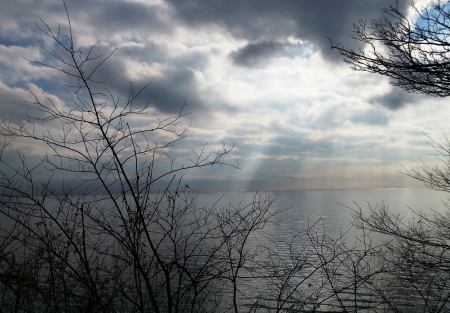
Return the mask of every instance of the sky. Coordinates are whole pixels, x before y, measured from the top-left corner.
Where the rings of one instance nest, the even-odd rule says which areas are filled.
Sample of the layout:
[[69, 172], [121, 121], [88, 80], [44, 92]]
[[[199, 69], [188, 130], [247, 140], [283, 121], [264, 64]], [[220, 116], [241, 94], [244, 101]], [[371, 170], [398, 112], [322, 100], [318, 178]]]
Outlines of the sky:
[[[337, 51], [331, 49], [328, 37], [348, 48], [363, 48], [352, 38], [353, 24], [359, 20], [384, 18], [383, 8], [396, 3], [389, 0], [329, 0], [313, 1], [283, 0], [277, 1], [255, 0], [230, 1], [218, 0], [148, 0], [108, 1], [66, 0], [76, 46], [84, 50], [94, 45], [96, 53], [106, 55], [117, 49], [96, 74], [114, 96], [126, 100], [131, 81], [136, 89], [152, 82], [140, 95], [139, 101], [149, 101], [149, 118], [176, 115], [186, 102], [185, 112], [192, 112], [183, 122], [190, 126], [185, 137], [167, 152], [180, 164], [187, 161], [206, 144], [211, 152], [223, 143], [234, 148], [227, 158], [232, 162], [238, 158], [240, 170], [225, 166], [191, 170], [183, 175], [194, 191], [263, 191], [309, 189], [392, 188], [423, 186], [400, 172], [405, 168], [410, 169], [420, 165], [422, 161], [432, 164], [436, 163], [428, 136], [438, 141], [449, 132], [450, 107], [447, 99], [410, 94], [391, 86], [387, 78], [374, 74], [352, 71]], [[52, 43], [35, 25], [43, 27], [42, 20], [51, 28], [67, 32], [68, 23], [63, 3], [59, 0], [17, 0], [0, 2], [0, 117], [6, 121], [21, 122], [43, 115], [31, 101], [30, 89], [39, 97], [47, 97], [62, 107], [70, 108], [70, 89], [64, 86], [65, 78], [59, 73], [26, 60], [48, 62], [49, 58], [39, 46], [52, 47]], [[36, 143], [16, 141], [5, 149], [4, 157], [14, 166], [17, 161], [16, 150], [22, 151], [31, 162], [45, 155], [45, 147]], [[399, 9], [414, 20], [409, 0], [398, 0]], [[52, 132], [58, 131], [58, 124], [50, 123], [44, 125]], [[430, 0], [414, 1], [418, 6], [427, 5]], [[144, 124], [146, 120], [132, 119], [130, 123]], [[156, 135], [151, 139], [159, 142], [165, 139]]]

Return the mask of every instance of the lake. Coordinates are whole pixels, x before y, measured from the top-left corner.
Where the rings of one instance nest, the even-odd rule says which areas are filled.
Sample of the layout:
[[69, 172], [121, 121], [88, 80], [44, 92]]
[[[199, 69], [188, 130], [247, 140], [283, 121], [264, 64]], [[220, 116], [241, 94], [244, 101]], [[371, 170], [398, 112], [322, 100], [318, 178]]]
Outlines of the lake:
[[[417, 220], [417, 217], [413, 211], [424, 214], [432, 214], [434, 210], [442, 213], [445, 209], [443, 202], [447, 200], [448, 194], [426, 188], [390, 188], [388, 189], [339, 190], [289, 191], [261, 193], [278, 198], [272, 207], [274, 212], [281, 212], [273, 218], [275, 223], [268, 226], [265, 231], [272, 235], [289, 240], [290, 236], [297, 231], [301, 232], [310, 224], [320, 220], [319, 225], [332, 237], [337, 237], [345, 231], [345, 239], [350, 245], [357, 242], [357, 236], [361, 239], [361, 231], [351, 227], [352, 210], [361, 207], [362, 211], [368, 212], [369, 204], [373, 207], [382, 203], [388, 207], [390, 212], [403, 216], [405, 220]], [[255, 193], [251, 192], [233, 192], [229, 193], [208, 193], [199, 195], [198, 204], [207, 206], [212, 204], [222, 197], [220, 203], [223, 207], [231, 203], [235, 205], [250, 203]], [[402, 298], [404, 311], [411, 312], [422, 309], [413, 307], [415, 300], [404, 294], [409, 292], [403, 290]], [[244, 289], [246, 294], [252, 294], [251, 288], [261, 290], [261, 282], [257, 280], [248, 280], [248, 290]], [[370, 297], [363, 294], [358, 302], [358, 309], [363, 308], [365, 304], [374, 305]], [[298, 250], [303, 249], [304, 242], [298, 240]], [[322, 307], [316, 311], [333, 311], [333, 309]], [[376, 234], [372, 237], [376, 240], [384, 239], [381, 235]], [[308, 286], [308, 281], [301, 286]], [[260, 243], [263, 238], [257, 238]], [[350, 304], [347, 308], [352, 308]]]
[[[411, 210], [424, 213], [432, 213], [432, 209], [441, 212], [446, 208], [442, 203], [447, 197], [446, 193], [434, 191], [426, 188], [416, 188], [412, 189], [390, 189], [291, 191], [261, 193], [278, 198], [271, 208], [271, 212], [276, 213], [273, 218], [273, 223], [267, 224], [265, 231], [268, 236], [256, 236], [249, 239], [249, 246], [256, 242], [264, 244], [268, 238], [278, 238], [289, 242], [293, 234], [301, 232], [312, 223], [319, 221], [318, 226], [325, 230], [332, 238], [336, 238], [345, 232], [345, 239], [350, 245], [357, 242], [357, 236], [361, 235], [360, 231], [351, 227], [351, 212], [359, 205], [363, 211], [367, 211], [369, 206], [384, 203], [395, 214], [401, 214], [407, 219], [417, 218]], [[239, 300], [239, 304], [244, 307], [255, 299], [260, 300], [266, 307], [262, 306], [260, 312], [274, 311], [273, 299], [274, 295], [270, 288], [276, 286], [273, 281], [251, 277], [253, 273], [243, 273], [244, 278], [240, 282], [239, 288], [246, 297]], [[197, 207], [209, 207], [217, 202], [216, 207], [226, 207], [230, 204], [244, 206], [252, 202], [255, 192], [231, 192], [227, 193], [201, 193], [197, 200]], [[308, 265], [296, 272], [293, 282], [294, 286], [301, 281], [300, 287], [304, 295], [318, 289], [317, 285], [323, 277], [323, 273], [309, 271], [312, 266]], [[312, 249], [310, 243], [299, 236], [296, 240], [291, 242], [293, 250], [308, 254], [308, 249]], [[278, 252], [280, 257], [274, 264], [283, 264], [282, 258], [286, 257], [286, 269], [290, 266], [291, 251], [280, 244]], [[328, 304], [324, 304], [319, 308], [298, 310], [298, 312], [329, 312], [335, 309]], [[363, 293], [357, 303], [359, 309], [368, 303], [372, 305], [375, 301]], [[263, 269], [270, 254], [266, 250], [258, 256]], [[221, 311], [230, 311], [229, 301], [225, 301]], [[405, 299], [405, 308], [415, 300]], [[222, 297], [226, 300], [230, 299], [230, 295], [225, 293]], [[298, 260], [302, 260], [304, 254], [299, 254]], [[284, 270], [284, 268], [275, 266], [274, 268]], [[327, 257], [328, 249], [323, 255]], [[350, 303], [347, 308], [353, 308]], [[405, 312], [414, 312], [409, 309]], [[267, 273], [262, 269], [261, 273]], [[317, 264], [316, 269], [321, 267]], [[336, 266], [340, 265], [338, 260]]]
[[[330, 227], [330, 231], [347, 230], [351, 225], [351, 209], [357, 209], [356, 203], [366, 212], [369, 204], [373, 206], [384, 203], [392, 213], [403, 215], [407, 218], [415, 218], [410, 208], [417, 212], [430, 213], [435, 210], [441, 213], [445, 208], [442, 202], [446, 200], [449, 194], [425, 188], [390, 188], [384, 189], [338, 190], [316, 190], [284, 191], [260, 193], [278, 198], [272, 207], [276, 211], [284, 211], [275, 218], [283, 229], [292, 229], [297, 230], [306, 225], [309, 221], [315, 221], [321, 218], [326, 226]], [[207, 206], [212, 204], [222, 197], [218, 205], [226, 206], [230, 203], [237, 206], [240, 202], [243, 206], [251, 202], [255, 192], [229, 192], [227, 193], [201, 193], [198, 199], [199, 206]]]

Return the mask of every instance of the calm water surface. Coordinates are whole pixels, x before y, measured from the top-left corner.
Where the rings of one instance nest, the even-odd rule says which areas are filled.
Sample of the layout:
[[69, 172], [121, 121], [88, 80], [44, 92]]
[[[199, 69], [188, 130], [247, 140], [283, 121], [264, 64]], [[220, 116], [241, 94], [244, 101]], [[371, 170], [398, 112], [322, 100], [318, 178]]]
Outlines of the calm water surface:
[[[400, 214], [407, 218], [413, 219], [415, 216], [411, 209], [419, 212], [431, 214], [433, 209], [441, 213], [445, 208], [442, 202], [447, 200], [448, 194], [431, 190], [426, 188], [414, 188], [410, 189], [382, 189], [360, 190], [329, 190], [307, 191], [289, 191], [261, 193], [278, 198], [272, 207], [273, 212], [281, 212], [274, 217], [275, 223], [268, 225], [265, 231], [272, 235], [289, 238], [292, 232], [303, 230], [310, 224], [319, 220], [329, 234], [339, 235], [342, 231], [347, 231], [351, 226], [351, 212], [359, 205], [363, 210], [367, 211], [369, 205], [374, 206], [383, 203], [388, 207], [392, 213]], [[201, 193], [197, 201], [198, 206], [210, 207], [220, 199], [216, 206], [221, 207], [226, 207], [230, 204], [243, 206], [252, 202], [255, 192], [231, 192], [227, 193]], [[356, 238], [359, 231], [352, 229], [346, 233], [346, 238]], [[252, 286], [259, 283], [254, 281], [249, 283], [249, 289], [251, 294]]]
[[[406, 219], [418, 219], [413, 211], [424, 214], [432, 214], [433, 210], [442, 213], [445, 209], [443, 202], [447, 200], [448, 194], [424, 188], [393, 188], [389, 189], [349, 190], [290, 191], [262, 193], [278, 199], [272, 207], [273, 212], [282, 211], [273, 219], [276, 223], [268, 225], [265, 231], [272, 235], [289, 239], [293, 232], [304, 230], [307, 226], [319, 220], [320, 227], [324, 227], [327, 233], [336, 237], [345, 232], [345, 237], [348, 242], [357, 241], [356, 237], [361, 234], [360, 230], [351, 228], [352, 210], [359, 207], [367, 213], [369, 206], [375, 207], [378, 203], [386, 205], [392, 214], [400, 214]], [[219, 206], [227, 206], [230, 202], [235, 206], [239, 204], [244, 205], [250, 203], [255, 194], [251, 192], [234, 192], [225, 194], [217, 193], [201, 194], [198, 200], [200, 206], [213, 204], [222, 196]], [[256, 281], [249, 281], [247, 294], [252, 294], [252, 288], [261, 284]], [[410, 309], [414, 306], [409, 300], [405, 304], [406, 311], [414, 312]], [[374, 239], [379, 240], [383, 238], [375, 235]], [[363, 307], [365, 303], [359, 303]]]
[[[447, 200], [448, 194], [426, 188], [391, 188], [385, 189], [341, 190], [289, 191], [261, 193], [278, 199], [272, 207], [274, 211], [284, 211], [274, 218], [283, 229], [299, 230], [320, 219], [329, 231], [335, 232], [344, 231], [351, 227], [351, 217], [352, 209], [357, 209], [359, 205], [363, 211], [368, 211], [369, 205], [374, 206], [384, 203], [393, 214], [400, 214], [406, 218], [414, 219], [415, 215], [412, 211], [430, 214], [435, 210], [441, 213], [445, 208], [442, 202]], [[212, 204], [221, 198], [219, 205], [225, 206], [231, 203], [235, 205], [244, 205], [250, 203], [255, 194], [254, 192], [231, 192], [229, 193], [204, 193], [199, 195], [198, 204], [207, 206]]]

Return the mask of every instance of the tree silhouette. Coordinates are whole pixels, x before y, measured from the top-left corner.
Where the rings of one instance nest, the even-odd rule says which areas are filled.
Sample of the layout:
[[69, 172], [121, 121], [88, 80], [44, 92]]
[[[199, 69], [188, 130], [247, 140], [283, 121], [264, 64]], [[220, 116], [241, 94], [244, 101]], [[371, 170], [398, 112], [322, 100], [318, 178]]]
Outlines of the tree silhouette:
[[344, 57], [344, 61], [352, 65], [354, 70], [376, 73], [392, 78], [392, 84], [401, 88], [408, 92], [426, 94], [433, 96], [444, 97], [450, 95], [450, 45], [449, 41], [450, 31], [450, 7], [448, 2], [444, 3], [438, 2], [425, 8], [412, 7], [417, 16], [415, 20], [408, 19], [403, 13], [399, 11], [397, 6], [392, 6], [384, 10], [387, 18], [368, 21], [361, 20], [355, 26], [355, 39], [364, 44], [364, 48], [357, 50], [347, 49], [335, 42], [331, 42], [332, 48], [338, 50]]
[[[408, 312], [413, 309], [422, 312], [447, 312], [450, 308], [450, 291], [448, 284], [450, 277], [450, 245], [449, 238], [450, 216], [448, 210], [444, 214], [432, 210], [428, 213], [412, 212], [416, 215], [414, 220], [408, 220], [391, 213], [386, 205], [383, 203], [374, 207], [369, 206], [369, 213], [364, 214], [361, 207], [353, 208], [354, 225], [367, 231], [383, 234], [387, 239], [379, 246], [377, 260], [383, 260], [384, 265], [381, 269], [382, 280], [374, 281], [371, 287], [391, 312]], [[354, 70], [376, 73], [392, 78], [391, 83], [408, 92], [443, 97], [450, 96], [449, 62], [450, 58], [450, 3], [439, 1], [435, 4], [422, 8], [412, 7], [416, 15], [415, 20], [410, 20], [393, 5], [385, 10], [387, 17], [381, 20], [361, 21], [355, 27], [355, 39], [363, 43], [365, 47], [358, 51], [347, 49], [332, 41], [332, 48], [337, 49], [344, 57], [344, 61], [352, 65]], [[441, 141], [431, 140], [431, 146], [435, 148], [437, 157], [442, 165], [433, 167], [424, 164], [418, 168], [410, 170], [404, 169], [403, 173], [422, 182], [429, 188], [449, 193], [450, 173], [450, 142], [445, 138]], [[450, 204], [443, 202], [447, 209]], [[368, 246], [373, 247], [372, 241]]]

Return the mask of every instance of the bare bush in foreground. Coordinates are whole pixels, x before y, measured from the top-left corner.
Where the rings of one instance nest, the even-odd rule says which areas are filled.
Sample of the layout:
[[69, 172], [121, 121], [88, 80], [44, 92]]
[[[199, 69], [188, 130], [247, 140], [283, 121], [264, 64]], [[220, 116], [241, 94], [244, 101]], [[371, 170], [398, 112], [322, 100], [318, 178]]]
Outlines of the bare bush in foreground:
[[[210, 153], [203, 146], [189, 164], [177, 166], [168, 155], [169, 148], [184, 138], [187, 127], [183, 127], [184, 108], [176, 115], [153, 120], [149, 127], [134, 127], [130, 121], [137, 116], [147, 116], [148, 105], [136, 104], [139, 93], [131, 88], [128, 99], [123, 104], [94, 79], [96, 71], [110, 56], [95, 55], [95, 48], [77, 49], [70, 28], [67, 37], [53, 31], [44, 21], [40, 30], [53, 41], [54, 47], [42, 47], [55, 60], [49, 64], [33, 62], [60, 72], [72, 81], [73, 102], [65, 108], [49, 98], [34, 97], [44, 117], [23, 124], [1, 121], [0, 128], [4, 143], [0, 156], [0, 279], [1, 311], [13, 312], [210, 312], [222, 307], [238, 312], [243, 272], [252, 273], [255, 265], [254, 258], [261, 252], [248, 243], [253, 234], [261, 230], [270, 218], [271, 198], [257, 194], [249, 205], [222, 208], [217, 205], [202, 207], [197, 205], [197, 194], [187, 192], [188, 186], [181, 181], [183, 171], [207, 166], [220, 165], [239, 167], [238, 163], [228, 163], [224, 158], [232, 151], [224, 145]], [[25, 161], [25, 154], [18, 152], [11, 163], [11, 140], [27, 140], [41, 144], [49, 151], [36, 166]], [[59, 125], [59, 131], [38, 131], [47, 124]]]

